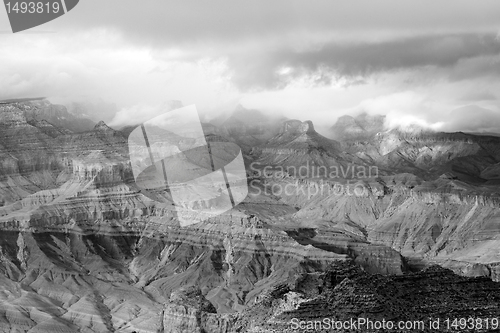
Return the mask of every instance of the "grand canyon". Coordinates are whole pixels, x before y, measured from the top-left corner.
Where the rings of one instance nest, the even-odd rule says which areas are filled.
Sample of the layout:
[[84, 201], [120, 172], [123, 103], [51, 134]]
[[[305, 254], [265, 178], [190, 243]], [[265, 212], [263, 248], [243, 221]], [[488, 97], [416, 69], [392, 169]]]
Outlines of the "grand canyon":
[[157, 201], [135, 184], [127, 139], [136, 126], [112, 129], [102, 121], [96, 123], [44, 98], [1, 101], [0, 105], [0, 332], [161, 332], [168, 333], [293, 332], [292, 319], [308, 321], [329, 317], [344, 320], [356, 317], [397, 320], [421, 320], [429, 318], [496, 318], [500, 316], [500, 136], [439, 132], [416, 126], [387, 128], [384, 115], [363, 114], [340, 117], [326, 133], [319, 134], [312, 122], [271, 116], [239, 106], [225, 119], [201, 124], [208, 142], [231, 142], [241, 147], [247, 175], [248, 195], [231, 210], [186, 227], [179, 223], [171, 203]]

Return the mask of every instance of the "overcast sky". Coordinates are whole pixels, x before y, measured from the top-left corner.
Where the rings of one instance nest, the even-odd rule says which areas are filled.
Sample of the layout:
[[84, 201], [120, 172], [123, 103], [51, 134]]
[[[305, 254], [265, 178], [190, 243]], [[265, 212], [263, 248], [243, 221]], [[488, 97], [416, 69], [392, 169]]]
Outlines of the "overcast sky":
[[234, 108], [237, 104], [303, 120], [312, 119], [320, 128], [331, 126], [339, 115], [364, 112], [387, 114], [391, 125], [414, 123], [449, 131], [500, 131], [500, 0], [486, 0], [477, 2], [456, 0], [430, 1], [292, 1], [236, 1], [81, 0], [78, 6], [62, 17], [24, 33], [11, 34], [5, 10], [0, 11], [0, 99], [36, 96], [45, 96], [62, 103], [85, 100], [100, 100], [117, 105], [118, 113], [111, 123], [116, 126], [143, 121], [166, 108], [170, 100], [180, 100], [185, 105], [194, 103], [202, 113], [213, 116]]

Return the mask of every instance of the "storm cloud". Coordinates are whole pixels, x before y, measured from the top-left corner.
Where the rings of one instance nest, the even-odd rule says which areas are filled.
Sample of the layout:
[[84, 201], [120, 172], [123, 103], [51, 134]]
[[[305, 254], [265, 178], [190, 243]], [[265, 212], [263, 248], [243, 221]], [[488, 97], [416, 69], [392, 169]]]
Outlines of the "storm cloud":
[[[380, 42], [349, 43], [332, 42], [323, 46], [300, 51], [285, 48], [265, 53], [261, 53], [257, 50], [247, 56], [234, 56], [229, 63], [237, 69], [236, 83], [243, 87], [262, 87], [271, 88], [285, 86], [289, 80], [305, 75], [316, 75], [317, 84], [330, 84], [332, 79], [340, 77], [355, 78], [366, 77], [376, 73], [430, 66], [450, 69], [450, 79], [464, 79], [494, 73], [500, 76], [500, 68], [498, 61], [481, 61], [490, 57], [496, 57], [500, 55], [500, 42], [495, 34], [461, 34], [459, 35], [436, 35], [420, 36]], [[475, 59], [475, 64], [461, 66], [460, 62], [469, 61]]]

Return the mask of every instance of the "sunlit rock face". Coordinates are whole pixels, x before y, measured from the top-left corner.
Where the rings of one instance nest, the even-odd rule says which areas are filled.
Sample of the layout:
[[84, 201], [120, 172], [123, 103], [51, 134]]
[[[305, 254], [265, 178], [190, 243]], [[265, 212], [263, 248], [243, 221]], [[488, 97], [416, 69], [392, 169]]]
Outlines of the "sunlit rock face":
[[[417, 280], [450, 298], [463, 294], [456, 285], [492, 289], [485, 279], [465, 280], [447, 271], [426, 271], [412, 275], [407, 274], [433, 264], [446, 266], [458, 274], [499, 280], [498, 221], [500, 214], [496, 169], [500, 161], [499, 139], [466, 135], [383, 130], [381, 118], [360, 117], [343, 121], [337, 128], [347, 128], [338, 142], [316, 133], [312, 123], [295, 120], [280, 121], [279, 126], [263, 118], [246, 126], [243, 110], [222, 125], [202, 125], [208, 142], [248, 142], [243, 148], [247, 168], [249, 193], [244, 201], [225, 213], [185, 227], [180, 226], [172, 203], [158, 201], [135, 184], [125, 135], [100, 122], [86, 131], [78, 132], [50, 122], [51, 117], [59, 117], [63, 109], [45, 103], [18, 102], [0, 105], [0, 314], [0, 331], [13, 332], [223, 332], [264, 331], [268, 320], [286, 319], [290, 311], [305, 319], [320, 308], [327, 315], [334, 315], [327, 302], [373, 314], [380, 310], [378, 287], [400, 290]], [[352, 165], [376, 168], [364, 174], [352, 173]], [[441, 278], [458, 294], [446, 294], [450, 289], [438, 289]], [[301, 167], [316, 168], [313, 173], [293, 174]], [[349, 273], [332, 273], [332, 264]], [[328, 173], [318, 175], [319, 166], [325, 167]], [[359, 299], [370, 300], [364, 308]], [[478, 303], [478, 308], [487, 308], [488, 304]]]

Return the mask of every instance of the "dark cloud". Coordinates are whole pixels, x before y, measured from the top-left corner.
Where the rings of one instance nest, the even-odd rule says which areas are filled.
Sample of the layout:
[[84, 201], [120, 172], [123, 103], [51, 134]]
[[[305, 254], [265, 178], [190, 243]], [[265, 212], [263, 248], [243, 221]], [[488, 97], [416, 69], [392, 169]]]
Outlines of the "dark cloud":
[[[500, 78], [500, 57], [492, 57], [492, 53], [491, 55], [486, 53], [481, 56], [475, 58], [469, 59], [462, 59], [460, 63], [451, 71], [449, 76], [450, 80], [454, 81], [469, 80], [474, 78], [487, 76], [491, 77]], [[500, 40], [496, 43], [500, 46]]]
[[[411, 69], [427, 66], [433, 66], [451, 69], [462, 61], [470, 59], [500, 55], [500, 43], [496, 38], [496, 34], [453, 34], [451, 35], [431, 35], [373, 43], [339, 43], [333, 42], [318, 49], [298, 51], [287, 48], [261, 54], [257, 51], [248, 57], [236, 55], [230, 59], [230, 64], [235, 70], [235, 82], [242, 87], [251, 87], [260, 86], [266, 88], [275, 88], [285, 84], [288, 80], [305, 75], [313, 75], [318, 84], [327, 83], [333, 78], [344, 77], [352, 77], [354, 82], [359, 77], [369, 76], [373, 73], [403, 69]], [[464, 66], [453, 69], [452, 78], [457, 79], [472, 77], [485, 74], [500, 73], [498, 61], [484, 61], [480, 59]], [[291, 68], [289, 75], [282, 75], [278, 74], [279, 68]]]
[[[461, 59], [499, 53], [500, 43], [495, 38], [499, 28], [500, 3], [496, 0], [486, 0], [477, 5], [465, 0], [422, 1], [406, 2], [398, 0], [373, 0], [360, 3], [317, 0], [312, 3], [300, 0], [278, 0], [228, 1], [222, 0], [200, 1], [188, 0], [182, 1], [84, 0], [68, 15], [51, 23], [54, 29], [68, 32], [103, 28], [117, 33], [127, 42], [161, 52], [165, 48], [174, 48], [188, 51], [176, 60], [193, 62], [205, 57], [228, 59], [236, 85], [243, 89], [282, 88], [289, 80], [306, 75], [312, 76], [317, 84], [329, 83], [332, 77], [347, 76], [354, 82], [374, 72], [422, 66], [451, 66]], [[454, 74], [457, 79], [475, 74], [475, 68], [470, 68], [471, 73], [458, 71]], [[287, 75], [280, 75], [276, 72], [287, 65], [294, 70]]]
[[136, 42], [166, 45], [219, 40], [237, 42], [250, 37], [265, 38], [271, 36], [282, 36], [306, 32], [317, 33], [326, 32], [344, 35], [348, 38], [355, 36], [365, 38], [371, 35], [377, 37], [405, 33], [456, 31], [464, 32], [498, 28], [498, 16], [500, 12], [500, 4], [495, 0], [485, 0], [480, 3], [472, 3], [466, 0], [443, 0], [438, 2], [431, 0], [414, 1], [386, 0], [373, 0], [362, 2], [338, 2], [327, 0], [317, 0], [310, 2], [299, 0], [274, 0], [233, 1], [219, 0], [204, 1], [186, 0], [182, 1], [126, 0], [86, 0], [81, 3], [65, 17], [53, 22], [53, 26], [69, 29], [86, 29], [100, 27], [115, 29]]
[[[98, 39], [105, 33], [114, 33], [131, 46], [148, 49], [159, 58], [164, 57], [165, 61], [196, 62], [203, 58], [226, 59], [236, 86], [245, 91], [252, 89], [279, 89], [296, 79], [307, 75], [314, 84], [322, 85], [340, 77], [347, 79], [346, 85], [362, 83], [365, 77], [378, 72], [416, 68], [422, 66], [450, 67], [465, 59], [499, 54], [500, 42], [497, 36], [499, 27], [500, 3], [496, 0], [485, 0], [479, 5], [463, 0], [424, 1], [404, 2], [397, 0], [373, 0], [362, 3], [317, 0], [312, 3], [299, 0], [208, 1], [98, 0], [83, 1], [67, 15], [48, 23], [46, 28], [65, 34], [84, 32]], [[454, 69], [449, 79], [456, 80], [493, 73], [495, 64], [479, 61]], [[175, 57], [165, 49], [183, 50]], [[290, 67], [289, 73], [283, 74], [278, 71]]]

